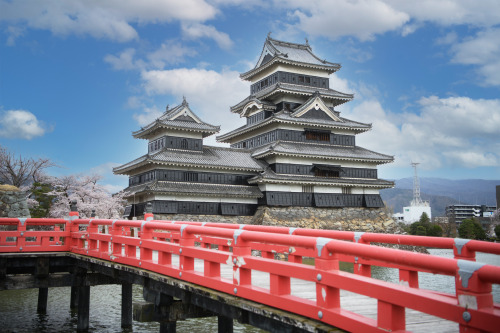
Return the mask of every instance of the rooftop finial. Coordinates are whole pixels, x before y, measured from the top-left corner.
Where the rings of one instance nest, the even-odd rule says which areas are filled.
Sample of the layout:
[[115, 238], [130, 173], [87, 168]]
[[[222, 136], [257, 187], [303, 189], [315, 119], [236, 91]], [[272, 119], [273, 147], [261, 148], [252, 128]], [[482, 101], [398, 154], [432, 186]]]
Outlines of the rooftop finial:
[[187, 101], [185, 96], [183, 96], [183, 100], [182, 105], [188, 105]]
[[268, 40], [271, 36], [271, 31], [269, 31], [267, 35]]
[[166, 109], [167, 112], [169, 109], [169, 104], [167, 104]]
[[305, 40], [305, 44], [308, 46], [309, 46], [308, 39], [306, 36]]

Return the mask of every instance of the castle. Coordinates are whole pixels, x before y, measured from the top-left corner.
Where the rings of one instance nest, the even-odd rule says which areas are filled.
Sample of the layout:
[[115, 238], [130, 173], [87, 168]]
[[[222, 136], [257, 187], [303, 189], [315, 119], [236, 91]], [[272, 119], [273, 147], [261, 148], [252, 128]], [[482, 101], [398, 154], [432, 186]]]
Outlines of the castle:
[[308, 43], [298, 44], [275, 40], [268, 35], [256, 66], [239, 77], [251, 82], [249, 96], [230, 108], [231, 112], [246, 118], [246, 125], [216, 137], [219, 142], [228, 143], [230, 147], [207, 146], [203, 142], [204, 138], [219, 132], [220, 127], [202, 121], [190, 107], [185, 98], [180, 105], [165, 111], [163, 115], [148, 125], [133, 133], [134, 138], [148, 140], [148, 152], [139, 158], [113, 169], [114, 174], [129, 175], [128, 204], [124, 213], [127, 218], [143, 215], [145, 203], [152, 202], [154, 214], [182, 214], [252, 216], [258, 207], [300, 207], [343, 208], [347, 207], [380, 208], [384, 206], [378, 191], [395, 186], [392, 182], [378, 178], [377, 165], [393, 162], [393, 157], [372, 151], [356, 145], [355, 136], [371, 129], [371, 125], [344, 118], [334, 108], [353, 99], [353, 95], [336, 91], [329, 86], [329, 76], [339, 70], [341, 65], [317, 58]]

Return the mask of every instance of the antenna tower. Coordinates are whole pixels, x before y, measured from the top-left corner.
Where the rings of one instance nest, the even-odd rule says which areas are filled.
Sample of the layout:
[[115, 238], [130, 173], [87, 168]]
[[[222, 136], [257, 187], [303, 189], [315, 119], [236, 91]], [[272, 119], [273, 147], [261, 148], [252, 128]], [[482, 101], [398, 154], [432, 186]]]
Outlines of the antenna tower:
[[413, 199], [411, 203], [411, 206], [423, 206], [424, 204], [425, 203], [421, 200], [420, 193], [420, 188], [419, 181], [417, 173], [417, 165], [420, 163], [412, 162], [411, 163], [411, 164], [414, 169], [413, 189]]

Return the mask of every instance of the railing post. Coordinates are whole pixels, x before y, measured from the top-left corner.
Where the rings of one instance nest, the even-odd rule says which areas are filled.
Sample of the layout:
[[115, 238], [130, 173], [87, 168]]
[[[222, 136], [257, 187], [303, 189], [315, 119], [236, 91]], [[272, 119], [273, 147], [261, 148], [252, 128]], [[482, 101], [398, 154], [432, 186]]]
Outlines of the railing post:
[[79, 214], [77, 210], [76, 202], [74, 199], [70, 204], [69, 220], [70, 240], [70, 249], [74, 247], [77, 248], [83, 248], [84, 241], [78, 236], [74, 237], [70, 234], [75, 233], [79, 233], [79, 224], [73, 223], [74, 220], [79, 218]]
[[111, 239], [112, 253], [113, 256], [121, 256], [122, 254], [122, 243], [117, 241], [117, 239], [120, 235], [120, 228], [115, 226], [116, 220], [113, 220], [110, 230]]
[[[357, 257], [354, 258], [353, 269], [353, 273], [359, 275], [369, 277], [371, 277], [371, 265], [369, 265], [362, 262], [366, 259], [361, 259], [361, 260]], [[359, 244], [363, 244], [370, 245], [370, 242], [364, 241], [362, 238], [364, 232], [354, 232], [354, 234], [353, 241]]]
[[467, 243], [471, 240], [467, 239], [455, 238], [453, 247], [454, 257], [455, 259], [459, 259], [472, 261], [476, 261], [475, 256], [475, 251], [471, 250], [467, 247]]
[[[244, 231], [241, 229], [235, 229], [233, 235], [233, 241], [232, 246], [233, 250], [233, 254], [232, 258], [233, 262], [233, 283], [235, 286], [246, 285], [251, 285], [251, 270], [244, 267], [246, 264], [244, 258], [246, 256], [251, 256], [251, 248], [247, 242], [243, 240], [241, 236]], [[234, 293], [237, 294], [238, 292], [237, 287], [234, 287]]]
[[[456, 293], [459, 305], [464, 307], [461, 321], [459, 321], [460, 332], [482, 332], [481, 330], [470, 327], [469, 325], [474, 326], [474, 323], [481, 319], [479, 319], [474, 317], [467, 309], [477, 310], [486, 308], [490, 308], [492, 312], [494, 309], [492, 290], [492, 284], [479, 279], [477, 271], [485, 264], [467, 260], [459, 259], [457, 262], [457, 273], [455, 279]], [[497, 328], [491, 328], [494, 330]]]
[[[338, 254], [330, 252], [327, 248], [327, 244], [331, 239], [328, 238], [316, 237], [316, 247], [317, 255], [315, 258], [315, 268], [317, 269], [316, 284], [316, 302], [318, 307], [325, 308], [340, 308], [340, 292], [339, 288], [332, 287], [321, 282], [324, 278], [322, 274], [324, 271], [335, 270], [339, 270], [339, 261]], [[319, 310], [318, 315], [318, 319], [323, 319], [323, 313]]]
[[418, 273], [418, 271], [415, 271], [403, 269], [399, 269], [399, 280], [400, 284], [405, 285], [407, 284], [410, 287], [415, 288], [419, 288]]
[[378, 299], [377, 308], [377, 325], [378, 327], [388, 331], [405, 330], [406, 321], [405, 318], [405, 308], [400, 306], [399, 306], [379, 300]]
[[21, 252], [25, 250], [26, 244], [26, 238], [24, 234], [25, 234], [26, 230], [26, 218], [19, 218], [19, 222], [17, 227], [17, 231], [18, 235], [16, 238], [16, 244], [19, 251]]
[[194, 271], [194, 258], [186, 255], [185, 250], [189, 247], [194, 247], [195, 239], [193, 234], [189, 233], [185, 230], [188, 226], [187, 224], [183, 224], [180, 229], [179, 250], [179, 263], [181, 271]]

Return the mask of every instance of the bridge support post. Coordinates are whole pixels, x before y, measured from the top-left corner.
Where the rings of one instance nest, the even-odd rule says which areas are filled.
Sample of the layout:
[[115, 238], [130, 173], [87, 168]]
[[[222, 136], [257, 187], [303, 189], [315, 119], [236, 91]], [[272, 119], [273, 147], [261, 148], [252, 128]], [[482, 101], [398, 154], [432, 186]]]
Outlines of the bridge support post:
[[75, 310], [77, 310], [78, 304], [78, 287], [71, 286], [70, 305], [70, 309], [74, 311]]
[[88, 331], [89, 325], [89, 319], [90, 297], [90, 286], [79, 286], [78, 289], [78, 307], [77, 328], [77, 332], [84, 332]]
[[233, 319], [225, 316], [218, 316], [218, 333], [233, 333]]
[[37, 312], [40, 313], [46, 313], [47, 308], [48, 294], [48, 288], [39, 288], [38, 293], [38, 297]]
[[121, 328], [127, 328], [132, 327], [132, 284], [130, 283], [122, 283], [121, 316]]

